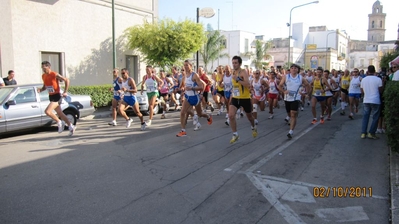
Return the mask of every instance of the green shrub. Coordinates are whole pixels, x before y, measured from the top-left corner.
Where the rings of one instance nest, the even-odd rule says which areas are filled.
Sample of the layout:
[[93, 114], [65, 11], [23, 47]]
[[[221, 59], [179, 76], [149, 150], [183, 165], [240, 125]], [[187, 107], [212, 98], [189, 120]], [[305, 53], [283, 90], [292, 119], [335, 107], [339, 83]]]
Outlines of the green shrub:
[[394, 151], [399, 152], [399, 115], [399, 108], [398, 104], [399, 96], [399, 81], [388, 81], [385, 87], [384, 94], [384, 101], [385, 105], [384, 110], [384, 117], [387, 129], [386, 132], [388, 139], [388, 144]]
[[113, 93], [110, 90], [111, 87], [112, 89], [112, 85], [98, 85], [94, 86], [72, 86], [68, 89], [71, 94], [82, 95], [90, 95], [94, 105], [94, 107], [98, 108], [99, 107], [110, 106], [113, 97]]

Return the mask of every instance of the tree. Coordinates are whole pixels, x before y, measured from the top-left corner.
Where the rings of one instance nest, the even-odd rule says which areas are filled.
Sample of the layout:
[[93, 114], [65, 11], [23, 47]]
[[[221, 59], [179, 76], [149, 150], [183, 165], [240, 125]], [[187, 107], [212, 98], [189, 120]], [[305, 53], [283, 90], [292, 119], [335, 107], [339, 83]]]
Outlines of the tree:
[[260, 40], [256, 40], [255, 43], [255, 52], [246, 52], [242, 54], [241, 55], [245, 57], [249, 57], [254, 65], [256, 69], [263, 69], [263, 67], [269, 65], [267, 64], [270, 64], [265, 61], [271, 58], [271, 55], [267, 54], [268, 49], [270, 49], [272, 44], [272, 42], [270, 41], [264, 42]]
[[150, 23], [146, 22], [142, 25], [131, 27], [126, 30], [127, 40], [128, 38], [128, 47], [131, 49], [138, 49], [144, 56], [144, 60], [146, 63], [161, 67], [171, 66], [178, 61], [188, 58], [195, 52], [201, 48], [205, 38], [203, 26], [188, 20], [177, 22], [169, 19], [165, 19], [154, 23]]
[[380, 68], [388, 68], [389, 66], [389, 62], [390, 62], [395, 59], [395, 58], [399, 56], [399, 51], [395, 51], [393, 52], [389, 52], [383, 55], [380, 61]]
[[200, 50], [199, 52], [203, 60], [205, 72], [207, 72], [207, 65], [211, 62], [213, 63], [216, 59], [224, 57], [228, 57], [228, 53], [222, 53], [222, 52], [225, 48], [225, 40], [226, 42], [225, 36], [221, 35], [219, 31], [215, 30], [217, 31], [212, 30], [212, 31], [207, 32], [207, 37], [204, 44]]

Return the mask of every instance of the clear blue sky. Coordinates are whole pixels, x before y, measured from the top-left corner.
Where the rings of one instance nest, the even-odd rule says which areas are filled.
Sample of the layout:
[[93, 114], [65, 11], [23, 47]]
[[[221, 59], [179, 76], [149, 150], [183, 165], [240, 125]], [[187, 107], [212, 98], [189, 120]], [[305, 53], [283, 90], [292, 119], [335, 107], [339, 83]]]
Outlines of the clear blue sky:
[[[267, 39], [271, 38], [288, 37], [288, 29], [286, 25], [289, 22], [290, 8], [313, 1], [311, 0], [279, 0], [275, 1], [269, 0], [186, 0], [159, 0], [159, 16], [161, 19], [166, 18], [170, 18], [177, 21], [187, 19], [196, 21], [196, 8], [212, 7], [216, 13], [213, 18], [200, 18], [200, 22], [206, 26], [209, 22], [215, 30], [218, 28], [218, 8], [220, 11], [220, 18], [219, 22], [221, 30], [242, 30], [256, 33], [258, 35], [265, 35]], [[337, 29], [346, 30], [352, 39], [363, 40], [367, 40], [368, 16], [372, 10], [372, 6], [375, 0], [320, 0], [318, 4], [313, 4], [297, 8], [292, 11], [292, 23], [303, 22], [310, 26], [317, 26], [326, 25], [329, 30]], [[386, 27], [385, 40], [396, 40], [399, 20], [399, 0], [385, 0], [380, 2], [383, 6], [383, 12], [387, 14], [386, 19]]]

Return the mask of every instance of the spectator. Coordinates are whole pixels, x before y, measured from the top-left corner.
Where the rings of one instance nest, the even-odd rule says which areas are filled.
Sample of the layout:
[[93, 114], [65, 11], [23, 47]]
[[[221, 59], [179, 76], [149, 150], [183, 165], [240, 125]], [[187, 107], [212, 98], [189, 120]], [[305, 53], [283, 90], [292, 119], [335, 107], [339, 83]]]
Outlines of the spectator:
[[[372, 64], [368, 68], [368, 74], [361, 82], [361, 91], [364, 95], [363, 104], [363, 110], [362, 131], [361, 138], [363, 139], [367, 137], [371, 139], [377, 139], [379, 138], [375, 135], [376, 133], [378, 122], [380, 111], [380, 105], [381, 103], [380, 96], [382, 92], [382, 80], [375, 75], [375, 68]], [[368, 134], [367, 133], [367, 129], [370, 115], [372, 115], [372, 122]]]
[[392, 78], [393, 81], [399, 81], [399, 64], [397, 63], [392, 63], [392, 69], [394, 73], [394, 74]]
[[13, 85], [17, 85], [17, 83], [15, 79], [14, 78], [15, 74], [13, 70], [9, 70], [8, 72], [8, 76], [5, 78], [3, 78], [4, 83], [6, 86]]

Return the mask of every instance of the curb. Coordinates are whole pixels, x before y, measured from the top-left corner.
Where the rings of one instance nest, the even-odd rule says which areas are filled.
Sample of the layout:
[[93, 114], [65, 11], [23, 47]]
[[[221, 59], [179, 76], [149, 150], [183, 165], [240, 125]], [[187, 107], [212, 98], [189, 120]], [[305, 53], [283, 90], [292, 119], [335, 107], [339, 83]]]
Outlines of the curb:
[[84, 117], [83, 117], [79, 119], [86, 120], [98, 119], [102, 118], [111, 117], [112, 114], [111, 111], [104, 111], [100, 112], [95, 113], [97, 112], [95, 112], [91, 115]]
[[391, 147], [389, 147], [390, 151], [390, 186], [391, 206], [390, 210], [391, 215], [390, 219], [390, 223], [394, 224], [399, 223], [399, 200], [396, 200], [396, 198], [399, 194], [399, 154], [395, 152], [393, 152]]

